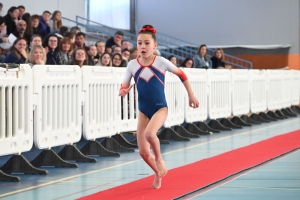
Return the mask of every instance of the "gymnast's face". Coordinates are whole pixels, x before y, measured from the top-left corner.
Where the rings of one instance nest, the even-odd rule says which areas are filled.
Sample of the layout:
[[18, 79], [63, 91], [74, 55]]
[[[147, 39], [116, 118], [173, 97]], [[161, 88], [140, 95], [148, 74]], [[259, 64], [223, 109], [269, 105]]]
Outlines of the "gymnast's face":
[[152, 35], [150, 34], [139, 34], [137, 40], [137, 46], [139, 54], [141, 57], [142, 58], [148, 58], [153, 55], [153, 53], [155, 49], [157, 46], [157, 44], [152, 37]]

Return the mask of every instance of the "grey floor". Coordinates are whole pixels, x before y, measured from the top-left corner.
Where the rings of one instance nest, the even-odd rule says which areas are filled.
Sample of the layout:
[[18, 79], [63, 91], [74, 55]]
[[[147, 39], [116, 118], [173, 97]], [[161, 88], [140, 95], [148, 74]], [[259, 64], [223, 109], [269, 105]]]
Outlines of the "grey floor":
[[[141, 159], [137, 149], [132, 153], [121, 153], [121, 157], [108, 157], [90, 156], [97, 159], [97, 163], [78, 163], [78, 168], [64, 168], [40, 167], [49, 171], [49, 175], [29, 175], [17, 174], [21, 178], [21, 182], [0, 182], [0, 198], [10, 200], [37, 200], [41, 199], [46, 200], [61, 199], [65, 200], [74, 199], [137, 180], [153, 174], [151, 170]], [[290, 199], [300, 199], [300, 153], [296, 152], [292, 154], [235, 178], [229, 182], [217, 185], [213, 188], [184, 197], [184, 199]], [[189, 141], [170, 141], [170, 144], [161, 145], [161, 148], [166, 164], [169, 169], [182, 166], [238, 148], [245, 146], [282, 134], [300, 129], [300, 118], [296, 117], [269, 123], [265, 123], [241, 129], [235, 129], [231, 131], [224, 131], [210, 135], [205, 135], [198, 138], [194, 138]], [[37, 150], [33, 149], [29, 152], [23, 154], [29, 161], [37, 154]], [[0, 167], [6, 162], [9, 156], [0, 157]], [[126, 135], [127, 138], [134, 139], [134, 135]], [[81, 141], [78, 145], [83, 145], [85, 141]]]

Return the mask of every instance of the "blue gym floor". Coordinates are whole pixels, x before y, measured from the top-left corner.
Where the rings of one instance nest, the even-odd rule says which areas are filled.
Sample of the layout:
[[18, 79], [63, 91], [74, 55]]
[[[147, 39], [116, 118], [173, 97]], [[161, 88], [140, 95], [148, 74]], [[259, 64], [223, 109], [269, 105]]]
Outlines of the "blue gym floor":
[[[132, 153], [121, 153], [121, 157], [111, 157], [89, 156], [97, 159], [97, 163], [78, 163], [78, 168], [66, 168], [40, 167], [49, 171], [49, 175], [28, 175], [16, 174], [21, 178], [21, 182], [0, 182], [0, 198], [10, 200], [55, 200], [65, 200], [74, 199], [133, 181], [153, 174], [152, 170], [142, 161], [138, 153], [138, 148]], [[195, 192], [179, 199], [287, 199], [285, 200], [295, 199], [300, 200], [300, 151], [294, 152], [239, 175], [209, 188]], [[181, 166], [245, 146], [282, 134], [300, 129], [300, 117], [291, 117], [277, 122], [265, 123], [241, 129], [235, 129], [231, 131], [224, 131], [210, 135], [204, 135], [199, 138], [191, 138], [190, 141], [170, 141], [170, 144], [161, 145], [162, 152], [167, 166], [169, 169]], [[22, 154], [30, 161], [37, 155], [39, 151], [33, 148], [32, 151]], [[0, 167], [6, 162], [9, 156], [2, 156], [0, 159]], [[135, 135], [126, 135], [129, 140], [133, 139]], [[78, 148], [83, 145], [85, 141], [82, 141], [77, 144]], [[123, 197], [116, 197], [116, 199], [126, 199]], [[56, 152], [60, 148], [54, 148]]]

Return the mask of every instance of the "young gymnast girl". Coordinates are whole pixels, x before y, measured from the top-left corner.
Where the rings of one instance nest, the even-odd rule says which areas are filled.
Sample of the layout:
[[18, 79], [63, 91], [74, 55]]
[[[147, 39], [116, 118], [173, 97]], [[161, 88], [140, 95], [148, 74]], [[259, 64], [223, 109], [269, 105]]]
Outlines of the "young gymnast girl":
[[[194, 95], [188, 80], [183, 71], [168, 60], [162, 57], [156, 57], [153, 53], [157, 46], [156, 37], [156, 30], [150, 25], [145, 25], [139, 32], [137, 40], [137, 45], [139, 56], [139, 58], [132, 60], [128, 63], [126, 74], [118, 95], [124, 97], [134, 85], [129, 85], [132, 77], [134, 78], [138, 93], [138, 111], [137, 140], [140, 154], [143, 159], [155, 172], [155, 178], [151, 188], [160, 189], [162, 177], [167, 174], [167, 169], [160, 152], [160, 143], [157, 134], [158, 130], [162, 127], [167, 117], [168, 110], [164, 92], [165, 72], [168, 71], [177, 75], [181, 80], [187, 91], [189, 99], [189, 105], [194, 108], [200, 107], [197, 99]], [[154, 154], [151, 153], [150, 146]]]

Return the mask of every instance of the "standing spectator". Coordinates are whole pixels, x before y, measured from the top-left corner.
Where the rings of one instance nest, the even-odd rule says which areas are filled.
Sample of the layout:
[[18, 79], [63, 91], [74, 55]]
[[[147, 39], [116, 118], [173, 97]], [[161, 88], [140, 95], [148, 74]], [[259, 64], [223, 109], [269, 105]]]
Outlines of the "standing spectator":
[[41, 17], [40, 15], [39, 27], [40, 31], [42, 35], [41, 35], [43, 39], [49, 32], [50, 34], [50, 22], [49, 22], [51, 14], [49, 11], [45, 10], [42, 15]]
[[101, 55], [105, 52], [105, 43], [102, 41], [97, 41], [95, 45], [97, 49], [97, 55], [94, 57], [99, 60]]
[[98, 62], [100, 66], [112, 66], [111, 58], [109, 53], [106, 52], [104, 53], [100, 56], [100, 58], [99, 62]]
[[39, 28], [40, 17], [39, 16], [35, 14], [36, 15], [32, 15], [31, 17], [31, 21], [32, 33], [33, 35], [37, 34], [41, 36], [42, 36], [42, 34]]
[[122, 55], [119, 53], [115, 53], [112, 57], [112, 66], [115, 67], [122, 67]]
[[13, 32], [17, 30], [16, 25], [16, 24], [18, 20], [19, 13], [19, 9], [17, 7], [13, 6], [8, 10], [8, 11], [4, 18], [5, 18], [6, 23], [6, 27], [7, 35], [9, 35]]
[[27, 43], [25, 39], [23, 38], [17, 38], [14, 42], [12, 46], [9, 50], [9, 54], [4, 58], [3, 63], [25, 63], [26, 60], [28, 56]]
[[123, 34], [124, 35], [122, 31], [117, 31], [114, 36], [114, 37], [109, 38], [106, 42], [105, 47], [106, 48], [106, 52], [111, 53], [112, 51], [112, 46], [116, 45], [121, 47], [121, 42], [123, 38]]
[[193, 68], [193, 65], [194, 63], [192, 58], [186, 58], [183, 62], [181, 66], [188, 68]]
[[42, 45], [42, 39], [40, 35], [35, 34], [35, 35], [32, 36], [30, 40], [29, 52], [30, 50], [31, 52], [32, 47], [35, 45]]
[[17, 7], [19, 11], [18, 19], [20, 19], [18, 20], [23, 19], [23, 16], [25, 12], [25, 7], [22, 5], [20, 5]]
[[53, 34], [49, 34], [44, 40], [43, 42], [43, 46], [45, 49], [47, 58], [46, 60], [46, 64], [51, 65], [60, 65], [60, 61], [58, 51], [59, 53], [58, 43], [59, 39], [57, 35]]
[[80, 48], [78, 48], [73, 52], [72, 57], [72, 65], [79, 65], [81, 67], [84, 65], [88, 65], [88, 61], [87, 54], [84, 48], [78, 47]]
[[74, 33], [75, 35], [80, 32], [81, 32], [81, 29], [78, 27], [76, 26], [74, 26], [70, 28], [70, 32]]
[[127, 40], [122, 40], [121, 44], [121, 48], [122, 50], [125, 49], [130, 49], [131, 43]]
[[28, 57], [26, 61], [26, 62], [31, 64], [34, 65], [38, 64], [39, 65], [45, 65], [46, 61], [46, 56], [45, 49], [40, 45], [34, 45], [29, 54], [28, 53]]
[[25, 32], [26, 30], [26, 26], [27, 28], [26, 22], [23, 20], [19, 20], [17, 23], [17, 30], [12, 33], [16, 38], [24, 38], [27, 42], [28, 46], [29, 45], [31, 37], [30, 35]]
[[65, 37], [60, 40], [59, 47], [59, 54], [60, 64], [63, 65], [70, 65], [72, 61], [71, 55], [73, 51], [73, 45], [70, 38]]
[[194, 64], [194, 68], [206, 68], [206, 69], [210, 67], [209, 62], [209, 60], [207, 56], [207, 46], [205, 44], [201, 44], [199, 48], [196, 55], [193, 58]]
[[85, 45], [86, 38], [86, 35], [82, 32], [78, 32], [76, 35], [75, 40], [75, 46], [82, 48], [83, 48], [87, 51], [86, 52], [90, 49]]
[[177, 65], [177, 60], [176, 56], [172, 55], [168, 57], [168, 60], [172, 62], [176, 67]]
[[62, 23], [61, 12], [57, 10], [55, 11], [54, 11], [51, 18], [49, 22], [50, 22], [50, 32], [58, 32], [61, 27], [62, 27]]
[[214, 53], [214, 54], [211, 58], [212, 64], [212, 68], [215, 69], [221, 69], [223, 68], [224, 70], [225, 66], [225, 58], [223, 50], [219, 48], [217, 48]]
[[98, 61], [98, 59], [94, 57], [97, 55], [97, 50], [95, 45], [90, 45], [89, 48], [88, 53], [87, 51], [88, 55], [88, 64], [94, 66]]

